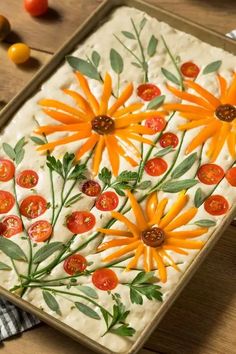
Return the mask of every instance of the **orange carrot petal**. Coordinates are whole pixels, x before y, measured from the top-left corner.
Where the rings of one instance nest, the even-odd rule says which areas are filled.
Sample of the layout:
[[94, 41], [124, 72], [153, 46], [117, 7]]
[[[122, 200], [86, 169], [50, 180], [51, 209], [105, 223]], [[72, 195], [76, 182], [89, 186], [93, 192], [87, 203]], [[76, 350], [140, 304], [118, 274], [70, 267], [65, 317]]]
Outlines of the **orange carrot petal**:
[[150, 112], [145, 112], [130, 114], [125, 115], [119, 118], [115, 119], [115, 127], [118, 128], [130, 127], [131, 124], [134, 124], [139, 123], [144, 120], [150, 117], [157, 116], [165, 116], [166, 114], [167, 113], [156, 111], [152, 111]]
[[186, 251], [179, 248], [175, 246], [169, 245], [165, 245], [165, 244], [161, 247], [165, 250], [170, 250], [182, 255], [188, 255], [188, 251], [187, 253]]
[[173, 259], [166, 251], [162, 249], [162, 250], [159, 251], [160, 257], [161, 255], [163, 259], [164, 257], [167, 258], [169, 263], [175, 270], [180, 271], [179, 267], [176, 264]]
[[217, 106], [221, 105], [221, 101], [208, 91], [201, 86], [195, 82], [193, 81], [187, 80], [186, 82], [185, 80], [185, 85], [188, 87], [192, 88], [194, 90], [201, 96], [209, 102], [212, 106], [214, 108], [219, 107]]
[[209, 160], [214, 152], [215, 148], [215, 147], [217, 143], [219, 135], [219, 132], [216, 132], [212, 137], [210, 141], [210, 144], [208, 149], [206, 153], [206, 155], [208, 156]]
[[126, 238], [122, 239], [116, 239], [106, 242], [105, 242], [98, 246], [97, 251], [102, 251], [115, 247], [127, 245], [134, 242], [134, 239], [129, 238]]
[[136, 241], [122, 248], [117, 251], [106, 257], [101, 261], [105, 262], [109, 262], [121, 257], [122, 256], [133, 251], [140, 245], [141, 241]]
[[178, 126], [178, 129], [183, 131], [185, 130], [189, 130], [203, 125], [207, 125], [215, 121], [215, 118], [210, 118], [206, 119], [201, 119], [194, 121]]
[[125, 102], [129, 99], [133, 92], [133, 84], [131, 83], [126, 86], [126, 87], [116, 101], [110, 108], [108, 111], [108, 115], [112, 116], [121, 106], [125, 104]]
[[184, 112], [180, 113], [180, 116], [187, 119], [192, 121], [192, 120], [196, 121], [194, 120], [200, 120], [204, 118], [207, 119], [207, 118], [214, 117], [214, 112], [211, 112], [210, 116], [209, 114], [201, 113], [202, 114], [196, 113], [189, 113], [191, 112], [183, 113]]
[[122, 214], [118, 212], [113, 211], [112, 213], [111, 211], [111, 216], [116, 219], [120, 221], [126, 225], [127, 227], [132, 233], [135, 237], [139, 237], [140, 235], [140, 231], [137, 226], [126, 217]]
[[118, 110], [114, 113], [113, 112], [113, 117], [118, 118], [116, 117], [120, 117], [128, 113], [131, 113], [141, 109], [143, 106], [143, 104], [139, 102], [132, 104], [124, 108], [122, 108]]
[[93, 172], [95, 176], [97, 175], [99, 168], [100, 163], [102, 158], [102, 154], [105, 146], [105, 141], [103, 136], [100, 136], [99, 140], [96, 146], [93, 158], [92, 167]]
[[95, 144], [97, 143], [99, 139], [99, 135], [95, 134], [92, 134], [86, 142], [77, 150], [76, 155], [76, 159], [77, 161], [80, 160], [83, 155], [87, 152], [94, 148]]
[[71, 90], [67, 89], [63, 89], [63, 92], [73, 98], [74, 100], [78, 105], [85, 113], [89, 115], [90, 119], [94, 115], [92, 110], [89, 104], [84, 98], [84, 97], [79, 94], [78, 92]]
[[236, 156], [236, 137], [235, 133], [231, 131], [228, 135], [227, 142], [229, 151], [233, 159], [234, 158], [235, 160]]
[[128, 190], [127, 191], [127, 195], [130, 201], [131, 207], [136, 219], [137, 224], [139, 229], [142, 231], [146, 229], [147, 229], [148, 225], [144, 215], [143, 211], [141, 207], [132, 193]]
[[[126, 136], [128, 138], [144, 143], [151, 145], [155, 145], [153, 141], [149, 139], [143, 137], [137, 134], [133, 133], [127, 131]], [[118, 132], [115, 134], [119, 136], [119, 132]]]
[[103, 91], [100, 103], [99, 114], [101, 115], [105, 115], [107, 112], [108, 106], [108, 102], [110, 98], [112, 91], [112, 80], [110, 75], [108, 74], [110, 73], [106, 73], [105, 75]]
[[234, 105], [236, 105], [236, 73], [234, 73], [233, 81], [232, 82], [230, 86], [226, 95], [225, 101], [226, 99], [227, 103]]
[[128, 237], [133, 237], [132, 233], [124, 230], [120, 230], [110, 229], [99, 228], [97, 231], [106, 235]]
[[150, 271], [149, 267], [148, 258], [147, 250], [147, 246], [145, 246], [143, 250], [143, 267], [146, 272], [149, 272]]
[[125, 143], [129, 147], [131, 148], [131, 153], [136, 154], [134, 155], [138, 158], [141, 158], [141, 155], [138, 149], [126, 136], [126, 131], [124, 130], [119, 130], [119, 131], [118, 130], [115, 133], [117, 132], [118, 131], [119, 132], [119, 139], [120, 137], [121, 142]]
[[152, 252], [153, 252], [153, 256], [156, 262], [159, 274], [160, 281], [161, 280], [164, 284], [167, 280], [167, 274], [165, 265], [161, 257], [156, 249], [153, 249]]
[[163, 228], [165, 228], [180, 212], [185, 206], [188, 200], [188, 196], [183, 192], [180, 192], [178, 198], [174, 204], [172, 205], [170, 209], [165, 216], [161, 219], [160, 223], [160, 227]]
[[35, 131], [35, 133], [40, 134], [44, 134], [48, 135], [56, 132], [71, 131], [79, 131], [84, 129], [88, 130], [90, 127], [88, 123], [78, 123], [76, 124], [57, 125], [52, 125], [42, 126], [38, 127]]
[[38, 151], [42, 151], [54, 149], [56, 147], [60, 145], [64, 145], [72, 142], [86, 138], [90, 135], [90, 131], [85, 131], [83, 132], [77, 133], [73, 135], [57, 140], [53, 142], [42, 145], [37, 148]]
[[111, 165], [114, 176], [117, 176], [119, 172], [120, 160], [120, 158], [117, 149], [117, 145], [118, 145], [116, 137], [112, 135], [105, 135], [105, 142], [108, 153], [109, 160]]
[[54, 110], [47, 109], [43, 109], [43, 112], [55, 120], [64, 124], [75, 124], [81, 122], [83, 122], [84, 121], [78, 118], [79, 117], [74, 116], [61, 112]]
[[204, 242], [200, 241], [193, 241], [178, 239], [172, 238], [170, 238], [166, 240], [166, 245], [170, 245], [179, 247], [189, 249], [200, 249], [204, 246]]
[[192, 207], [180, 215], [171, 222], [165, 227], [165, 231], [171, 231], [182, 226], [187, 224], [190, 220], [191, 221], [196, 214], [198, 210], [197, 208], [193, 207]]
[[221, 151], [223, 147], [229, 133], [230, 128], [230, 124], [223, 122], [219, 133], [219, 137], [213, 153], [211, 157], [211, 162], [214, 162], [217, 158]]
[[223, 104], [224, 102], [225, 104], [224, 100], [226, 95], [227, 89], [227, 81], [219, 74], [217, 74], [218, 80], [219, 80], [220, 90], [220, 98]]
[[194, 238], [202, 235], [208, 231], [208, 229], [206, 228], [199, 228], [199, 229], [188, 231], [166, 231], [165, 233], [168, 238], [183, 239], [190, 238]]
[[86, 115], [81, 111], [77, 109], [62, 102], [52, 99], [43, 99], [38, 102], [41, 106], [49, 108], [54, 108], [65, 112], [73, 115], [80, 119], [85, 120], [86, 120]]
[[164, 212], [165, 208], [167, 204], [168, 200], [169, 199], [165, 198], [161, 200], [157, 207], [153, 217], [150, 221], [149, 224], [152, 225], [157, 224], [157, 225], [159, 224]]
[[126, 129], [132, 132], [134, 132], [140, 134], [152, 135], [155, 134], [155, 131], [150, 128], [140, 125], [133, 125]]
[[149, 221], [152, 219], [155, 213], [156, 207], [157, 209], [158, 201], [157, 192], [152, 192], [148, 197], [146, 204], [146, 214]]
[[205, 127], [198, 133], [196, 137], [194, 137], [188, 146], [186, 150], [187, 155], [189, 153], [190, 153], [194, 150], [199, 146], [203, 144], [206, 140], [214, 135], [220, 127], [222, 123], [216, 122], [213, 123]]
[[125, 150], [118, 144], [117, 145], [117, 151], [121, 157], [122, 156], [131, 166], [136, 167], [138, 164], [139, 163], [132, 158], [133, 157], [128, 156]]
[[144, 247], [145, 246], [141, 243], [138, 247], [135, 252], [134, 258], [128, 263], [125, 269], [126, 271], [130, 271], [129, 270], [136, 267], [139, 259], [143, 252]]
[[207, 110], [203, 108], [201, 108], [197, 106], [178, 103], [175, 103], [171, 104], [164, 104], [162, 108], [168, 111], [175, 111], [192, 113], [201, 115], [202, 114], [210, 116], [214, 113], [210, 110]]
[[97, 115], [99, 111], [99, 104], [97, 100], [90, 90], [89, 85], [87, 80], [80, 72], [76, 72], [75, 74], [85, 95], [86, 96], [91, 108], [92, 109], [94, 114]]

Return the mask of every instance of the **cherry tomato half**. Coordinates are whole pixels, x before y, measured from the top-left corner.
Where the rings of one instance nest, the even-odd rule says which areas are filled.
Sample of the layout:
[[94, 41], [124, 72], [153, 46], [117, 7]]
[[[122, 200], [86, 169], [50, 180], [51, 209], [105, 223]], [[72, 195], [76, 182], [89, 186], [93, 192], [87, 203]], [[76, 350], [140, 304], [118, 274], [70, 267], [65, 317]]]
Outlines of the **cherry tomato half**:
[[226, 178], [230, 185], [233, 185], [231, 186], [236, 187], [236, 167], [233, 167], [229, 169], [226, 174]]
[[97, 196], [99, 195], [101, 191], [101, 187], [99, 183], [93, 180], [87, 180], [82, 186], [82, 192], [88, 196], [93, 197]]
[[186, 62], [182, 64], [180, 69], [182, 74], [186, 77], [191, 78], [196, 78], [198, 75], [200, 71], [199, 67], [195, 64], [192, 62]]
[[174, 134], [170, 132], [167, 132], [163, 134], [160, 139], [160, 145], [164, 148], [171, 146], [174, 148], [178, 145], [179, 141], [178, 137]]
[[159, 88], [156, 85], [148, 83], [149, 84], [142, 84], [138, 86], [137, 91], [137, 95], [142, 99], [145, 101], [150, 101], [161, 94], [161, 92]]
[[2, 182], [6, 182], [10, 180], [14, 177], [15, 171], [15, 167], [13, 163], [9, 160], [4, 159], [0, 159], [0, 181]]
[[0, 191], [0, 214], [8, 213], [13, 207], [15, 203], [15, 199], [13, 195], [9, 192], [1, 190]]
[[23, 231], [23, 227], [21, 219], [17, 216], [13, 215], [8, 215], [10, 216], [6, 216], [2, 221], [3, 226], [4, 224], [5, 230], [2, 235], [3, 236], [7, 238], [9, 238]]
[[6, 225], [4, 225], [1, 221], [0, 223], [0, 236], [4, 236], [4, 234], [6, 231]]
[[26, 44], [22, 43], [16, 43], [12, 45], [11, 45], [8, 50], [8, 57], [16, 64], [20, 64], [24, 63], [29, 59], [30, 55], [30, 49]]
[[43, 242], [49, 239], [52, 233], [52, 226], [48, 221], [44, 220], [40, 220], [31, 225], [28, 230], [28, 233], [31, 239], [36, 242]]
[[102, 193], [98, 198], [95, 204], [96, 208], [102, 211], [111, 211], [118, 207], [119, 202], [119, 198], [118, 198], [117, 194], [111, 191], [107, 191], [107, 192]]
[[112, 270], [108, 268], [106, 268], [96, 269], [92, 276], [92, 283], [99, 289], [105, 291], [110, 291], [114, 289], [115, 289], [118, 284], [118, 278], [115, 272]]
[[75, 211], [68, 217], [66, 222], [67, 226], [67, 227], [72, 233], [77, 234], [81, 234], [86, 232], [90, 230], [95, 226], [96, 220], [93, 214], [89, 212], [85, 211]]
[[222, 196], [220, 195], [211, 195], [204, 203], [204, 207], [207, 212], [212, 215], [222, 215], [226, 213], [228, 211], [229, 207], [228, 201]]
[[24, 0], [24, 6], [26, 11], [30, 13], [30, 15], [34, 16], [38, 16], [42, 15], [47, 12], [48, 8], [48, 0]]
[[87, 265], [87, 263], [86, 258], [79, 254], [75, 254], [73, 255], [72, 255], [66, 259], [63, 265], [65, 271], [70, 275], [74, 275], [78, 273], [82, 272], [86, 269]]
[[205, 184], [209, 185], [213, 185], [218, 183], [224, 176], [224, 171], [219, 165], [213, 164], [205, 164], [200, 167], [197, 173], [197, 175], [200, 181]]
[[20, 187], [29, 189], [33, 188], [37, 185], [38, 181], [39, 178], [37, 173], [35, 171], [31, 170], [25, 170], [21, 172], [20, 172], [18, 176], [16, 181], [17, 183]]
[[36, 195], [34, 195], [32, 196], [27, 197], [21, 202], [20, 207], [20, 211], [22, 215], [30, 219], [32, 219], [36, 218], [45, 213], [45, 212], [47, 208], [47, 202], [43, 197]]
[[152, 129], [155, 132], [159, 132], [163, 130], [165, 128], [166, 124], [165, 118], [160, 116], [149, 117], [145, 122], [145, 126]]
[[166, 162], [166, 161], [161, 158], [156, 158], [158, 157], [148, 160], [147, 162], [144, 169], [145, 169], [146, 173], [151, 176], [159, 176], [161, 175], [167, 170], [168, 166]]

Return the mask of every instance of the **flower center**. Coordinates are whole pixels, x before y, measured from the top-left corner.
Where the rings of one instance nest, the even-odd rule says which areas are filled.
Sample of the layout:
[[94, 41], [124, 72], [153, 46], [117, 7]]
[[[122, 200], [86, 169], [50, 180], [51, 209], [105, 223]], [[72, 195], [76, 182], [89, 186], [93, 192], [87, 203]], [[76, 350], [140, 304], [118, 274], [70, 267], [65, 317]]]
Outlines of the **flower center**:
[[154, 247], [158, 247], [162, 245], [165, 239], [165, 235], [164, 231], [160, 228], [156, 227], [152, 227], [154, 228], [147, 229], [143, 231], [142, 232], [141, 236], [143, 241], [147, 246]]
[[92, 129], [96, 132], [101, 135], [109, 134], [113, 132], [115, 128], [115, 124], [114, 120], [110, 117], [105, 115], [99, 115], [92, 119], [91, 123], [92, 125]]
[[233, 105], [227, 104], [222, 104], [224, 105], [219, 105], [216, 109], [215, 113], [216, 117], [223, 121], [228, 122], [232, 122], [236, 117], [236, 109]]

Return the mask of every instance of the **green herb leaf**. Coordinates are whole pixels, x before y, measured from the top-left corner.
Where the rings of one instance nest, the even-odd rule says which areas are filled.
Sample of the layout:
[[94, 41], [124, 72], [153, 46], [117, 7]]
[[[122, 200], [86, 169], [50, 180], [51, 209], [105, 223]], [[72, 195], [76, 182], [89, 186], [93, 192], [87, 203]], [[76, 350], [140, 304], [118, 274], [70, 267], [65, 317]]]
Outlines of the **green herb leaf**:
[[98, 299], [98, 295], [96, 291], [92, 288], [88, 286], [82, 285], [78, 285], [76, 288], [87, 296], [94, 299]]
[[122, 325], [117, 328], [112, 328], [109, 332], [117, 335], [122, 336], [130, 337], [134, 335], [136, 331], [135, 330], [135, 329], [126, 324], [124, 324]]
[[104, 309], [102, 308], [100, 309], [102, 314], [107, 327], [109, 326], [109, 313]]
[[108, 168], [104, 167], [103, 167], [101, 171], [98, 176], [98, 178], [105, 184], [103, 185], [108, 185], [108, 187], [111, 183], [112, 174], [110, 170]]
[[14, 161], [16, 156], [14, 149], [7, 143], [3, 143], [2, 146], [4, 151], [8, 156], [10, 159]]
[[62, 248], [63, 247], [63, 243], [61, 242], [54, 242], [46, 244], [39, 249], [35, 254], [33, 258], [33, 263], [35, 264], [39, 263], [43, 261], [49, 257], [55, 252]]
[[131, 303], [141, 305], [143, 304], [143, 299], [142, 297], [137, 290], [132, 287], [130, 289], [130, 297]]
[[21, 248], [15, 243], [9, 239], [2, 237], [0, 237], [0, 250], [5, 254], [12, 259], [20, 261], [27, 261], [27, 257]]
[[157, 152], [154, 156], [157, 157], [161, 157], [167, 155], [169, 153], [174, 151], [173, 147], [172, 146], [168, 146], [168, 147], [162, 149]]
[[96, 67], [87, 61], [73, 56], [67, 56], [66, 59], [69, 64], [74, 70], [79, 71], [84, 75], [92, 79], [94, 79], [98, 81], [101, 81], [101, 79]]
[[132, 65], [138, 68], [142, 68], [142, 64], [141, 66], [140, 64], [135, 62], [131, 62]]
[[22, 161], [24, 157], [25, 153], [25, 150], [23, 149], [19, 151], [16, 153], [16, 156], [15, 161], [18, 166]]
[[197, 153], [193, 153], [186, 158], [172, 171], [171, 176], [173, 178], [178, 178], [182, 176], [192, 167], [195, 162], [197, 158]]
[[140, 190], [145, 190], [150, 187], [152, 183], [150, 182], [152, 181], [144, 181], [142, 182], [135, 187], [135, 189]]
[[161, 70], [163, 74], [167, 79], [168, 80], [176, 84], [176, 85], [180, 85], [180, 80], [173, 74], [169, 71], [164, 68], [161, 68]]
[[33, 136], [29, 138], [36, 144], [39, 145], [44, 145], [45, 143], [45, 141], [40, 138]]
[[61, 313], [59, 305], [55, 297], [49, 292], [45, 290], [43, 290], [43, 297], [45, 302], [50, 309], [55, 312], [59, 315], [61, 315]]
[[133, 33], [126, 31], [122, 31], [122, 33], [125, 37], [130, 39], [135, 40], [136, 38]]
[[93, 64], [96, 66], [94, 67], [98, 67], [100, 62], [101, 58], [100, 54], [96, 51], [93, 51], [91, 56]]
[[115, 73], [120, 74], [123, 72], [124, 65], [123, 60], [121, 56], [116, 50], [112, 48], [110, 52], [110, 60], [111, 66]]
[[204, 75], [218, 71], [221, 65], [222, 65], [222, 61], [220, 60], [216, 61], [215, 61], [209, 64], [205, 67], [203, 71], [203, 75]]
[[186, 189], [188, 189], [194, 186], [198, 183], [198, 181], [194, 179], [185, 179], [187, 180], [175, 181], [168, 181], [162, 184], [159, 189], [165, 192], [172, 193], [176, 193]]
[[84, 164], [77, 164], [69, 175], [68, 178], [70, 180], [75, 180], [80, 181], [86, 179], [86, 176], [84, 174], [86, 173], [87, 169], [86, 165]]
[[47, 157], [47, 161], [46, 163], [49, 169], [56, 172], [57, 173], [62, 177], [64, 178], [63, 169], [62, 164], [60, 160], [55, 160], [57, 159], [53, 156], [49, 155]]
[[149, 57], [153, 57], [156, 52], [156, 48], [158, 43], [158, 41], [154, 35], [152, 35], [149, 42], [147, 50], [147, 52], [149, 56]]
[[137, 172], [128, 171], [124, 171], [120, 173], [117, 177], [117, 181], [121, 182], [125, 182], [134, 181], [136, 180], [138, 176]]
[[70, 171], [72, 167], [73, 163], [75, 159], [75, 155], [73, 153], [69, 153], [67, 152], [63, 157], [62, 163], [64, 175], [65, 178]]
[[204, 200], [204, 196], [202, 191], [201, 188], [198, 188], [196, 191], [194, 198], [194, 203], [195, 207], [198, 207], [196, 208], [200, 207]]
[[139, 25], [139, 34], [141, 32], [145, 25], [147, 21], [148, 20], [144, 17], [143, 17]]
[[131, 284], [133, 284], [133, 285], [145, 283], [151, 280], [154, 276], [154, 272], [140, 272], [133, 280]]
[[2, 262], [0, 262], [0, 270], [5, 270], [8, 271], [13, 269], [8, 265]]
[[125, 192], [122, 190], [114, 187], [115, 192], [120, 196], [123, 196], [121, 197], [125, 196]]
[[14, 150], [16, 154], [20, 152], [23, 148], [26, 143], [25, 141], [25, 137], [22, 137], [16, 144]]
[[148, 110], [155, 109], [156, 109], [163, 104], [164, 101], [166, 96], [165, 95], [161, 95], [161, 96], [156, 97], [150, 101], [148, 105], [147, 104], [147, 108]]
[[94, 319], [99, 320], [101, 319], [98, 313], [88, 306], [80, 302], [75, 302], [75, 306], [76, 306], [78, 310], [87, 316]]
[[82, 199], [82, 193], [79, 193], [75, 195], [70, 198], [69, 200], [65, 202], [64, 206], [67, 208], [71, 207], [71, 206], [77, 202]]
[[213, 220], [206, 219], [202, 219], [202, 220], [195, 221], [194, 224], [200, 227], [205, 227], [207, 228], [212, 227], [216, 225], [216, 222]]

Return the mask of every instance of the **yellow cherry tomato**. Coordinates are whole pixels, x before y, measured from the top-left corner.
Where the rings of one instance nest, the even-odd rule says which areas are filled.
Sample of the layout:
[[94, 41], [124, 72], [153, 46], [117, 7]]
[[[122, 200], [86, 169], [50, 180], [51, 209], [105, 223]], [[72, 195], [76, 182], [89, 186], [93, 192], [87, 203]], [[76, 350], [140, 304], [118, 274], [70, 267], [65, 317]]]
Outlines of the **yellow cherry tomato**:
[[16, 64], [21, 64], [25, 62], [29, 59], [30, 55], [30, 49], [26, 44], [22, 43], [16, 43], [9, 47], [8, 52], [8, 57]]

